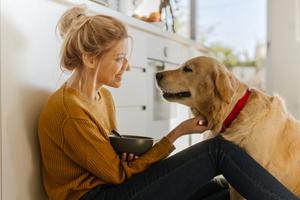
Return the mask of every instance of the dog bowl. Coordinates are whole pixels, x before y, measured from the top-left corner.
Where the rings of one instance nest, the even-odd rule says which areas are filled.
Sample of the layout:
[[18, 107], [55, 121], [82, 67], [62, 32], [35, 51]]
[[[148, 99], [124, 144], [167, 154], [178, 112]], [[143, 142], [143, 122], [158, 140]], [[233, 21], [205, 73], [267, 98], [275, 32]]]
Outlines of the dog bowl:
[[110, 138], [110, 142], [117, 154], [121, 154], [125, 152], [128, 153], [132, 153], [135, 155], [139, 156], [143, 154], [149, 150], [152, 146], [154, 141], [154, 139], [150, 137], [139, 136], [131, 135], [122, 135], [122, 137], [117, 136], [113, 135], [110, 135], [109, 138]]

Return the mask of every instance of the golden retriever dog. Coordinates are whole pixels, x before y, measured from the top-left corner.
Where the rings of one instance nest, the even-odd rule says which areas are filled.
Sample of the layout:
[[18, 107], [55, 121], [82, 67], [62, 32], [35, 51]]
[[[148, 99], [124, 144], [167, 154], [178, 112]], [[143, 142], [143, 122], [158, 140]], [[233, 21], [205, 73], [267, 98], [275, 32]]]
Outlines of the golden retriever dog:
[[[265, 168], [292, 192], [300, 198], [300, 123], [292, 116], [286, 110], [283, 100], [278, 96], [269, 96], [257, 89], [250, 89], [250, 95], [244, 107], [236, 118], [232, 122], [229, 127], [223, 128], [223, 122], [231, 112], [237, 103], [249, 88], [246, 84], [240, 81], [219, 62], [215, 59], [210, 57], [200, 56], [187, 61], [178, 69], [160, 72], [156, 74], [157, 83], [167, 101], [180, 103], [190, 107], [194, 115], [200, 115], [206, 118], [209, 129], [215, 135], [221, 134], [226, 139], [240, 146], [259, 163]], [[240, 195], [231, 188], [231, 199], [243, 199]]]

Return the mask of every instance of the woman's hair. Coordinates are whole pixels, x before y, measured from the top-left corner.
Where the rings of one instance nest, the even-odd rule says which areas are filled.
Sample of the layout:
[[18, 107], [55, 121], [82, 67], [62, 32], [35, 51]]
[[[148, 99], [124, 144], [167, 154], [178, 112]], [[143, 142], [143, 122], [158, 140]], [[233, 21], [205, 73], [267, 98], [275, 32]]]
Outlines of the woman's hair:
[[127, 31], [125, 27], [121, 22], [114, 18], [109, 16], [101, 15], [87, 16], [84, 7], [74, 7], [64, 13], [60, 19], [57, 25], [58, 30], [60, 35], [64, 40], [61, 48], [60, 57], [60, 66], [68, 70], [72, 70], [83, 65], [82, 56], [84, 54], [95, 56], [100, 56], [112, 48], [115, 43], [119, 41], [128, 37]]

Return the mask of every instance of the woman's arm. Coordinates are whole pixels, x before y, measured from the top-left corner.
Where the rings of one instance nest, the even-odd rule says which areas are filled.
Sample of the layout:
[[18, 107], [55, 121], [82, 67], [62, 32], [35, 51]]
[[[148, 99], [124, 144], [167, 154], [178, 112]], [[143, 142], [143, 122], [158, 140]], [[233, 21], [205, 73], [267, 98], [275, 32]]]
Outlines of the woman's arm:
[[172, 143], [173, 143], [177, 140], [176, 139], [184, 135], [194, 133], [201, 133], [209, 129], [205, 126], [206, 124], [206, 123], [205, 119], [201, 116], [197, 116], [197, 117], [192, 118], [184, 121], [180, 124], [167, 135], [166, 138]]
[[70, 118], [66, 120], [63, 129], [64, 139], [63, 148], [64, 152], [75, 162], [106, 182], [115, 184], [123, 182], [126, 179], [137, 173], [144, 171], [149, 166], [153, 163], [166, 157], [174, 148], [173, 144], [166, 138], [162, 138], [162, 140], [157, 143], [147, 152], [138, 159], [130, 162], [121, 160], [115, 152], [108, 139], [100, 132], [98, 128], [91, 120]]

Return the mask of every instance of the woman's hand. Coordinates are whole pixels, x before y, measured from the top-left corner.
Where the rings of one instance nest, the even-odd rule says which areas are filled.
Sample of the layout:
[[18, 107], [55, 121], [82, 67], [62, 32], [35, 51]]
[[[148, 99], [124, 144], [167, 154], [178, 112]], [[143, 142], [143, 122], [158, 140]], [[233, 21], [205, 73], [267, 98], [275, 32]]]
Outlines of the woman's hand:
[[192, 133], [201, 133], [209, 129], [208, 128], [206, 125], [207, 122], [205, 120], [202, 116], [198, 116], [184, 121], [175, 128], [181, 135], [184, 135]]
[[178, 137], [185, 135], [193, 133], [201, 133], [209, 129], [208, 128], [206, 125], [207, 122], [205, 120], [202, 116], [198, 116], [184, 121], [180, 124], [174, 129], [166, 136], [172, 144]]
[[124, 152], [121, 157], [123, 161], [127, 161], [127, 162], [135, 160], [139, 158], [139, 157], [135, 155], [132, 153], [126, 154], [128, 153]]

